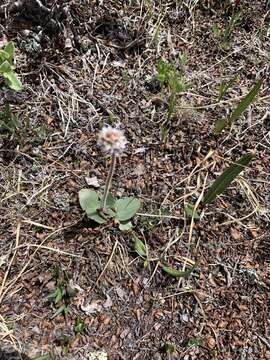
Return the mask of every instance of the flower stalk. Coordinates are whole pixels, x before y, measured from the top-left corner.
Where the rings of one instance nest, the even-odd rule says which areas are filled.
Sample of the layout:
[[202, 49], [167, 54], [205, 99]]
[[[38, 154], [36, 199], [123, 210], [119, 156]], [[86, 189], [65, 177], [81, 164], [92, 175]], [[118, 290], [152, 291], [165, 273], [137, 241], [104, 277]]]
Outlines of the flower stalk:
[[112, 180], [116, 165], [117, 157], [115, 152], [113, 152], [112, 155], [111, 162], [108, 175], [106, 180], [104, 192], [101, 205], [102, 205], [102, 211], [105, 212], [106, 212], [106, 205], [109, 192], [111, 185]]
[[116, 128], [112, 128], [111, 126], [104, 126], [100, 132], [98, 138], [98, 143], [104, 153], [111, 155], [111, 162], [105, 185], [104, 193], [102, 198], [101, 205], [101, 209], [103, 213], [106, 213], [107, 200], [113, 177], [115, 170], [117, 158], [121, 156], [125, 148], [127, 141], [122, 131]]

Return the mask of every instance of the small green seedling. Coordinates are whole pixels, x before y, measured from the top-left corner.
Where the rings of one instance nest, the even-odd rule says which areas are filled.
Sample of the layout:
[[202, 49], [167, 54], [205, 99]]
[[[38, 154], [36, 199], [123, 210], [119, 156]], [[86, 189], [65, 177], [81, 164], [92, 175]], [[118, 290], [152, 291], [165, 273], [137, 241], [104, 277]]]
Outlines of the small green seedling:
[[191, 348], [190, 347], [202, 346], [203, 343], [202, 339], [198, 338], [191, 338], [188, 340], [187, 347]]
[[166, 85], [168, 95], [167, 93], [168, 111], [166, 117], [161, 126], [161, 131], [162, 141], [166, 141], [167, 137], [170, 127], [170, 122], [173, 115], [175, 113], [176, 107], [177, 96], [181, 93], [185, 91], [190, 87], [183, 75], [179, 74], [173, 65], [167, 63], [161, 60], [157, 63], [157, 78], [160, 83], [162, 91]]
[[3, 111], [0, 111], [0, 132], [2, 131], [6, 131], [13, 135], [18, 131], [20, 127], [20, 123], [18, 119], [18, 116], [12, 114], [12, 110], [9, 104], [7, 102], [4, 107]]
[[0, 75], [2, 75], [10, 88], [16, 91], [20, 91], [22, 89], [22, 85], [15, 72], [14, 71], [15, 67], [14, 62], [14, 53], [15, 49], [14, 44], [13, 42], [8, 42], [10, 43], [7, 43], [3, 50], [0, 50]]
[[225, 25], [225, 29], [221, 30], [219, 26], [216, 23], [212, 25], [211, 29], [214, 37], [219, 40], [219, 42], [221, 49], [226, 50], [229, 48], [232, 35], [236, 27], [240, 25], [242, 23], [243, 19], [243, 15], [241, 12], [237, 12], [231, 16], [229, 20]]
[[62, 355], [66, 355], [68, 352], [69, 351], [72, 339], [72, 338], [66, 335], [61, 335], [61, 336], [57, 338], [57, 342], [62, 348]]
[[77, 316], [75, 320], [75, 326], [74, 328], [75, 334], [83, 334], [85, 331], [85, 324], [83, 318], [82, 320], [80, 316]]
[[142, 241], [139, 239], [135, 233], [133, 233], [134, 247], [135, 251], [144, 262], [144, 267], [150, 269], [148, 270], [152, 270], [150, 265], [152, 262], [157, 264], [165, 273], [171, 277], [178, 278], [188, 278], [195, 269], [196, 269], [197, 265], [196, 263], [190, 268], [186, 270], [182, 271], [178, 270], [167, 265], [166, 261], [162, 258], [157, 258], [151, 259], [149, 256], [147, 245]]
[[26, 135], [26, 128], [23, 124], [19, 119], [18, 115], [14, 115], [12, 111], [11, 107], [7, 102], [4, 106], [3, 110], [0, 111], [0, 134], [3, 133], [9, 133], [11, 138], [11, 139], [15, 139], [22, 147], [25, 142], [27, 138], [25, 135]]
[[79, 193], [79, 200], [81, 208], [85, 211], [88, 217], [99, 224], [103, 224], [107, 223], [111, 219], [119, 224], [119, 229], [123, 231], [126, 230], [130, 230], [132, 227], [131, 221], [130, 221], [139, 209], [141, 204], [140, 200], [136, 198], [132, 197], [127, 197], [121, 198], [116, 200], [110, 192], [108, 194], [105, 206], [106, 207], [102, 207], [102, 194], [98, 192], [87, 189], [82, 189]]
[[230, 88], [232, 87], [235, 82], [236, 79], [234, 78], [228, 81], [222, 80], [221, 81], [219, 86], [218, 97], [218, 101], [221, 101], [227, 93]]
[[231, 16], [228, 22], [225, 27], [225, 29], [223, 33], [223, 41], [222, 46], [226, 49], [229, 45], [229, 44], [232, 34], [236, 27], [240, 25], [243, 19], [243, 15], [241, 12], [237, 12]]
[[173, 345], [169, 343], [165, 343], [163, 347], [162, 346], [162, 351], [166, 357], [167, 359], [171, 359], [170, 353], [171, 355], [175, 350], [174, 346]]
[[69, 306], [72, 302], [72, 301], [76, 294], [75, 290], [69, 286], [67, 277], [65, 273], [60, 271], [60, 270], [57, 266], [54, 270], [54, 277], [56, 282], [56, 286], [55, 291], [48, 295], [47, 299], [54, 302], [54, 303], [57, 308], [56, 312], [53, 314], [52, 318], [53, 318], [61, 314], [65, 316], [68, 314]]

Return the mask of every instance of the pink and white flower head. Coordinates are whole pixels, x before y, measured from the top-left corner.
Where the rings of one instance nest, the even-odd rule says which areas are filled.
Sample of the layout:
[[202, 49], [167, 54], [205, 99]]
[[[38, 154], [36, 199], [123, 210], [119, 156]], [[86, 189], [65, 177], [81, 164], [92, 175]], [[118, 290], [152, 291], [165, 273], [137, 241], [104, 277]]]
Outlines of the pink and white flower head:
[[114, 128], [110, 126], [104, 126], [100, 132], [98, 138], [98, 144], [102, 149], [105, 153], [109, 153], [110, 155], [114, 154], [118, 156], [120, 156], [123, 152], [125, 148], [127, 141], [122, 131], [116, 128]]

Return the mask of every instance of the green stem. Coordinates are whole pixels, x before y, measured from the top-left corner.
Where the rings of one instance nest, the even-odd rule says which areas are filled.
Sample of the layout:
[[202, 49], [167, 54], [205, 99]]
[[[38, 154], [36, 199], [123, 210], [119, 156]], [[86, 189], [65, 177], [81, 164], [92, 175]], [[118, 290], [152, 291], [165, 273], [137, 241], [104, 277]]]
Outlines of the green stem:
[[102, 201], [102, 209], [105, 210], [106, 208], [107, 199], [109, 192], [109, 191], [111, 184], [112, 179], [115, 169], [116, 164], [116, 160], [117, 158], [115, 153], [112, 154], [112, 159], [108, 175], [106, 181], [103, 198]]

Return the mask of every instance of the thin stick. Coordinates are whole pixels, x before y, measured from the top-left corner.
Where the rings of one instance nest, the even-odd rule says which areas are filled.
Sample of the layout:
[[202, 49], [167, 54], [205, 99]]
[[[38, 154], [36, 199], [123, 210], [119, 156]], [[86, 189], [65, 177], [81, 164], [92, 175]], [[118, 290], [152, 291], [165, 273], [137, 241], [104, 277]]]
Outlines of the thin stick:
[[184, 219], [184, 218], [180, 216], [170, 215], [154, 214], [140, 213], [136, 213], [136, 215], [144, 217], [148, 217], [157, 218], [163, 219], [161, 218], [170, 219], [178, 219], [176, 220]]
[[104, 274], [112, 259], [116, 250], [118, 244], [118, 240], [116, 240], [112, 250], [109, 258], [107, 262], [97, 279], [93, 287], [91, 287], [90, 291], [94, 289], [97, 285], [103, 275]]
[[40, 223], [27, 219], [24, 219], [20, 222], [25, 223], [27, 223], [31, 225], [32, 225], [46, 229], [51, 230], [55, 230], [55, 228], [50, 226], [44, 225]]
[[17, 225], [16, 234], [15, 247], [13, 255], [10, 262], [7, 270], [5, 273], [0, 289], [0, 304], [1, 302], [1, 301], [5, 292], [4, 293], [4, 288], [9, 274], [14, 261], [16, 257], [17, 251], [17, 249], [16, 249], [19, 245], [20, 230], [21, 226], [21, 221], [18, 221]]
[[18, 246], [17, 246], [12, 250], [16, 250], [25, 247], [29, 248], [31, 247], [48, 250], [56, 253], [68, 256], [84, 259], [89, 259], [80, 255], [71, 253], [69, 252], [63, 251], [57, 248], [54, 248], [46, 246], [34, 244], [23, 244]]

